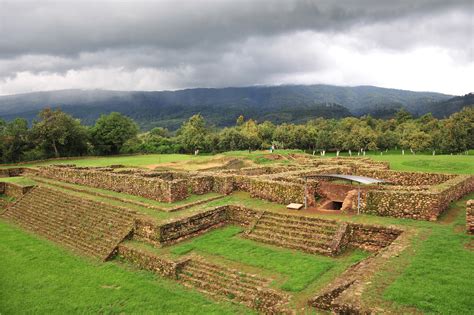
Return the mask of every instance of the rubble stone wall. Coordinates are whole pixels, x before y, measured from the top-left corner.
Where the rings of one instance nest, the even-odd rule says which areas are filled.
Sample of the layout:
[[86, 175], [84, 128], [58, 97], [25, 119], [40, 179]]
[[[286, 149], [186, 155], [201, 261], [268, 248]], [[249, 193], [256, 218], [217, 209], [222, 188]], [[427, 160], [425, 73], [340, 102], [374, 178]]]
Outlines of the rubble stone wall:
[[450, 202], [458, 199], [474, 190], [474, 176], [464, 175], [459, 175], [448, 180], [439, 185], [433, 186], [427, 190], [400, 191], [382, 190], [371, 190], [362, 194], [361, 208], [361, 212], [383, 216], [387, 216], [416, 219], [419, 220], [437, 220], [438, 216], [448, 207]]
[[7, 168], [3, 169], [0, 169], [0, 177], [14, 177], [19, 176], [23, 173], [24, 169], [25, 168]]
[[160, 257], [148, 251], [137, 248], [130, 247], [126, 245], [122, 244], [118, 246], [118, 254], [119, 256], [136, 265], [143, 269], [148, 270], [171, 279], [177, 279], [179, 271], [182, 265], [186, 263], [188, 259], [177, 261]]
[[466, 229], [468, 234], [474, 234], [474, 200], [468, 200], [466, 206]]
[[170, 181], [164, 180], [158, 177], [146, 177], [130, 174], [113, 173], [106, 170], [86, 169], [63, 167], [41, 167], [38, 172], [40, 176], [59, 180], [70, 183], [83, 185], [141, 196], [147, 198], [163, 202], [172, 202], [185, 199], [188, 195], [188, 184], [186, 180], [182, 179], [174, 179]]
[[[24, 186], [18, 185], [14, 183], [4, 183], [3, 193], [7, 196], [12, 197], [17, 199], [21, 197], [32, 189], [35, 186]], [[0, 192], [2, 191], [1, 184], [0, 186]]]
[[388, 227], [372, 225], [368, 225], [351, 223], [349, 232], [350, 236], [348, 246], [355, 247], [364, 250], [372, 252], [376, 252], [390, 245], [403, 231], [397, 228], [393, 227]]
[[281, 204], [298, 203], [304, 203], [305, 191], [305, 185], [292, 183], [267, 180], [255, 179], [251, 179], [249, 185], [249, 191], [252, 197], [264, 199], [270, 201], [276, 202]]
[[195, 233], [202, 231], [227, 221], [227, 211], [226, 207], [220, 207], [204, 212], [188, 217], [164, 224], [159, 227], [159, 239], [161, 244], [165, 244], [177, 241], [183, 238], [189, 237]]
[[412, 186], [429, 185], [437, 185], [455, 177], [457, 175], [443, 174], [431, 173], [409, 172], [405, 172], [389, 170], [378, 169], [370, 168], [357, 168], [355, 171], [355, 175], [377, 178], [378, 179], [386, 180], [396, 185]]

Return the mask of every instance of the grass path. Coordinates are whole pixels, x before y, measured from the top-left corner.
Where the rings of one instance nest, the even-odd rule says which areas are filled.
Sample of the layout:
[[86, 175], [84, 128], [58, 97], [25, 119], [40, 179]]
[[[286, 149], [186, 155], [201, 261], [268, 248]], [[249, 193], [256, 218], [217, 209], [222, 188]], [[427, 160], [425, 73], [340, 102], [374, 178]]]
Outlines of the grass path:
[[[474, 257], [474, 252], [471, 245], [474, 241], [474, 236], [470, 236], [465, 233], [465, 204], [467, 199], [474, 199], [474, 192], [470, 195], [452, 204], [449, 212], [454, 212], [455, 219], [447, 222], [434, 223], [421, 234], [426, 237], [418, 238], [415, 242], [412, 249], [395, 258], [387, 269], [379, 274], [379, 281], [384, 282], [384, 278], [394, 278], [394, 273], [399, 273], [391, 284], [387, 285], [382, 297], [396, 306], [414, 307], [426, 313], [455, 314], [469, 314], [474, 310], [474, 279], [473, 275]], [[407, 265], [405, 269], [395, 271], [398, 265]]]
[[0, 314], [95, 314], [99, 313], [114, 314], [124, 313], [145, 314], [230, 314], [251, 312], [245, 308], [224, 302], [213, 302], [200, 293], [186, 289], [172, 281], [159, 278], [148, 272], [131, 270], [112, 262], [104, 263], [95, 262], [72, 254], [53, 244], [23, 231], [0, 220]]

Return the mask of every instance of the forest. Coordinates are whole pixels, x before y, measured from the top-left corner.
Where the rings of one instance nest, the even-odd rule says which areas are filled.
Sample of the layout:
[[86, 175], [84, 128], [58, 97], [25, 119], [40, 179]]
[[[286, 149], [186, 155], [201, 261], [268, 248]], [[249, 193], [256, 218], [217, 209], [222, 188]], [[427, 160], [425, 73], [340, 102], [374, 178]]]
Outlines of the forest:
[[359, 118], [349, 117], [338, 119], [317, 118], [302, 124], [283, 123], [278, 125], [268, 121], [258, 122], [240, 115], [236, 120], [234, 126], [219, 128], [208, 123], [201, 114], [195, 114], [182, 124], [177, 131], [171, 132], [164, 128], [157, 127], [147, 132], [141, 132], [136, 122], [125, 115], [115, 112], [100, 116], [91, 127], [83, 125], [80, 120], [58, 109], [44, 108], [30, 126], [24, 118], [17, 118], [9, 122], [0, 120], [0, 162], [11, 163], [51, 158], [91, 155], [103, 155], [149, 153], [213, 153], [236, 150], [285, 149], [300, 149], [315, 154], [345, 151], [356, 155], [368, 151], [403, 150], [410, 154], [425, 152], [432, 154], [452, 154], [463, 153], [474, 148], [474, 107], [468, 106], [444, 119], [438, 119], [429, 113], [417, 118], [402, 108], [389, 119], [377, 119], [367, 115]]

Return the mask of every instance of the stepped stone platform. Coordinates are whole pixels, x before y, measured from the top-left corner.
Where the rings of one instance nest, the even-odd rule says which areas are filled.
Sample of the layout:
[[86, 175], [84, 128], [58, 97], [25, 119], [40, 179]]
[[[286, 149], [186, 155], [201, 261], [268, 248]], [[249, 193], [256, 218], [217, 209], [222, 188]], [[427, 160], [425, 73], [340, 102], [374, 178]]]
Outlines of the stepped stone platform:
[[134, 223], [133, 214], [127, 210], [103, 203], [79, 198], [57, 190], [43, 187], [35, 187], [15, 203], [9, 207], [0, 215], [4, 218], [10, 220], [31, 231], [63, 245], [75, 251], [105, 260], [112, 255], [120, 242], [131, 233]]
[[183, 284], [187, 286], [193, 287], [205, 293], [212, 295], [218, 295], [233, 301], [239, 302], [264, 313], [289, 313], [288, 305], [289, 296], [281, 292], [268, 288], [271, 280], [255, 275], [243, 272], [213, 263], [207, 261], [201, 257], [194, 256], [184, 265], [178, 277]]
[[287, 248], [300, 250], [312, 254], [319, 254], [333, 256], [339, 251], [333, 244], [340, 226], [339, 222], [295, 215], [286, 215], [269, 212], [265, 212], [257, 221], [253, 228], [246, 234], [247, 238], [257, 241]]
[[192, 254], [178, 259], [174, 259], [163, 255], [156, 252], [152, 245], [134, 241], [130, 241], [119, 244], [118, 255], [140, 268], [148, 270], [165, 277], [178, 281], [184, 285], [198, 290], [208, 295], [242, 304], [266, 314], [275, 314], [290, 313], [288, 305], [290, 298], [288, 294], [270, 288], [271, 279], [230, 268], [220, 263], [211, 262], [200, 256]]

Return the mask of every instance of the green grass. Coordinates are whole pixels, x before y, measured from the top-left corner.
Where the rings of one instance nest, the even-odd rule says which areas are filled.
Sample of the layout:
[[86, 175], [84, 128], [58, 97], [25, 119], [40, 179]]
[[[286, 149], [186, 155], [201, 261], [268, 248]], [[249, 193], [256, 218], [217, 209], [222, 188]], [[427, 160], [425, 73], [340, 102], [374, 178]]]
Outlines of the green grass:
[[285, 282], [280, 286], [281, 289], [294, 292], [301, 291], [324, 274], [337, 265], [343, 264], [347, 266], [360, 260], [366, 257], [366, 254], [360, 251], [355, 251], [350, 255], [339, 259], [335, 259], [318, 255], [312, 255], [290, 250], [265, 245], [246, 239], [241, 238], [236, 235], [242, 231], [242, 227], [230, 226], [225, 228], [213, 231], [185, 243], [176, 246], [171, 249], [171, 253], [178, 255], [182, 255], [192, 251], [201, 252], [210, 255], [216, 255], [229, 260], [281, 274], [287, 278]]
[[427, 313], [454, 314], [464, 314], [471, 313], [474, 308], [474, 291], [473, 278], [474, 252], [465, 247], [468, 242], [474, 242], [474, 237], [466, 235], [464, 231], [465, 221], [465, 203], [468, 198], [474, 198], [474, 193], [469, 196], [455, 203], [449, 211], [457, 211], [457, 215], [451, 224], [433, 224], [430, 230], [429, 237], [425, 240], [419, 239], [415, 242], [413, 252], [405, 253], [404, 259], [409, 260], [409, 265], [393, 283], [385, 290], [384, 298], [401, 305], [415, 307]]
[[144, 166], [163, 163], [192, 160], [195, 161], [204, 161], [211, 158], [213, 156], [205, 155], [201, 155], [197, 156], [181, 154], [148, 154], [144, 155], [111, 156], [90, 157], [53, 160], [42, 162], [31, 162], [22, 166], [34, 166], [56, 164], [75, 164], [78, 166], [103, 166], [116, 165], [118, 164], [128, 166]]
[[19, 176], [21, 177], [4, 177], [0, 178], [0, 182], [4, 182], [13, 183], [22, 186], [28, 186], [35, 185], [36, 183], [35, 181], [29, 178]]
[[225, 302], [214, 303], [198, 292], [185, 289], [173, 281], [157, 277], [149, 272], [132, 270], [126, 266], [111, 262], [101, 263], [73, 255], [49, 242], [38, 238], [0, 220], [0, 314], [115, 314], [129, 313], [142, 314], [231, 314], [249, 312], [251, 311]]
[[385, 161], [389, 161], [391, 169], [403, 171], [414, 171], [429, 172], [442, 173], [465, 174], [474, 174], [474, 156], [470, 155], [438, 155], [434, 156], [430, 155], [386, 155], [382, 156], [371, 156], [374, 160]]
[[[367, 152], [366, 156], [377, 160], [390, 162], [391, 168], [395, 170], [410, 171], [436, 172], [462, 174], [474, 174], [474, 155], [439, 155], [433, 156], [429, 154], [421, 154], [413, 155], [408, 152], [404, 155], [400, 155], [400, 151], [389, 151], [382, 154], [381, 156], [379, 152]], [[150, 165], [165, 163], [189, 161], [195, 163], [204, 163], [211, 160], [217, 156], [209, 155], [201, 155], [197, 156], [180, 154], [146, 154], [148, 155], [114, 156], [76, 158], [61, 160], [52, 160], [44, 162], [31, 162], [22, 166], [35, 166], [53, 164], [75, 164], [79, 166], [108, 166], [114, 164], [121, 164], [127, 166], [144, 167]], [[250, 153], [247, 151], [231, 151], [220, 154], [220, 156], [242, 158], [253, 161], [257, 164], [287, 164], [293, 162], [286, 160], [273, 160], [266, 158], [270, 153], [267, 151], [254, 151]], [[274, 154], [285, 155], [292, 153], [305, 153], [300, 150], [276, 150]], [[335, 153], [327, 153], [327, 157], [334, 157]], [[341, 152], [341, 156], [348, 156], [347, 152]]]

